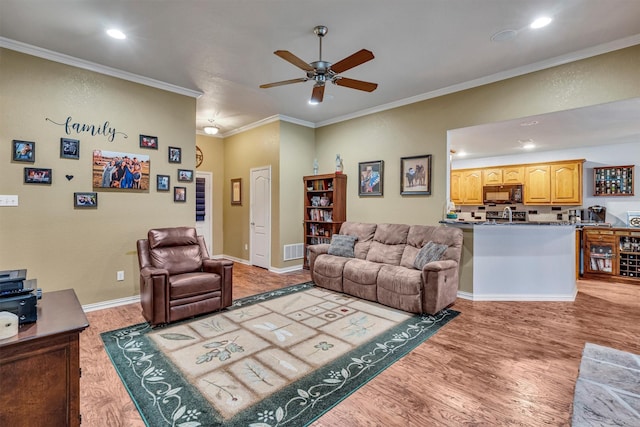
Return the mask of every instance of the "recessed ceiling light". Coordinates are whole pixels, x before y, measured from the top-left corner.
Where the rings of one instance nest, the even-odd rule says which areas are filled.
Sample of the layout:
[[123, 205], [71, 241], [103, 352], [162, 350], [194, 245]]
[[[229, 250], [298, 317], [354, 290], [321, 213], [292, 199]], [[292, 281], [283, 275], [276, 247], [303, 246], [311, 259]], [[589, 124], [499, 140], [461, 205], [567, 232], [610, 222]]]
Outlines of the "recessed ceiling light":
[[457, 156], [463, 157], [467, 155], [468, 154], [464, 151], [459, 151], [454, 154]]
[[109, 36], [116, 39], [123, 40], [121, 39], [126, 39], [126, 36], [121, 30], [117, 29], [110, 29], [106, 31]]
[[500, 42], [512, 40], [516, 38], [518, 34], [516, 30], [510, 29], [506, 29], [495, 33], [490, 38], [492, 42]]
[[540, 17], [536, 19], [530, 24], [530, 28], [533, 29], [538, 29], [546, 26], [549, 25], [552, 20], [550, 17], [549, 17], [543, 16], [545, 17]]
[[308, 102], [309, 105], [314, 105], [314, 106], [319, 104], [319, 102], [315, 101], [310, 99]]
[[533, 120], [531, 121], [530, 121], [519, 123], [521, 124], [519, 125], [524, 127], [537, 125], [539, 122], [540, 121]]
[[535, 148], [535, 145], [533, 140], [531, 139], [528, 139], [524, 140], [518, 140], [518, 141], [520, 144], [522, 149], [529, 150]]

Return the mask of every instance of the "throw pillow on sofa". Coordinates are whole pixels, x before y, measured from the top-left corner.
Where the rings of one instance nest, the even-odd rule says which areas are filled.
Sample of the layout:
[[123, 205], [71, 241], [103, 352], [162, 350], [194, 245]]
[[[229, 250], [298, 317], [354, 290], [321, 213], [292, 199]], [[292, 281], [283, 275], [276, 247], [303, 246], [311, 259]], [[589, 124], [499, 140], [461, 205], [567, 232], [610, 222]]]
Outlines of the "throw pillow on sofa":
[[328, 254], [337, 256], [355, 258], [354, 248], [357, 237], [355, 236], [335, 234], [332, 237], [330, 245], [328, 250]]
[[432, 241], [430, 241], [422, 247], [418, 253], [414, 262], [414, 267], [419, 270], [422, 270], [423, 267], [430, 262], [436, 261], [440, 259], [448, 247], [447, 245], [442, 244], [438, 244]]

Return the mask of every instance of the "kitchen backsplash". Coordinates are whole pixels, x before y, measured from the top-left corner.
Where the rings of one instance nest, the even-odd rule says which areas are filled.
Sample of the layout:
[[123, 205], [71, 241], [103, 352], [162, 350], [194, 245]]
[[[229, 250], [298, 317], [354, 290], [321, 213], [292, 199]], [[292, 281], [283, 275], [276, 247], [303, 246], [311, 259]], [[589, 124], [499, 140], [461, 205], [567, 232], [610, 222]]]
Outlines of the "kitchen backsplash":
[[456, 206], [456, 211], [459, 220], [486, 220], [486, 211], [498, 211], [502, 212], [506, 206], [510, 207], [512, 211], [524, 211], [528, 213], [528, 220], [545, 222], [550, 221], [569, 221], [569, 216], [568, 211], [576, 209], [580, 210], [582, 207], [573, 206], [569, 207], [555, 206], [532, 206], [520, 204], [511, 204], [507, 205], [496, 205], [474, 206]]

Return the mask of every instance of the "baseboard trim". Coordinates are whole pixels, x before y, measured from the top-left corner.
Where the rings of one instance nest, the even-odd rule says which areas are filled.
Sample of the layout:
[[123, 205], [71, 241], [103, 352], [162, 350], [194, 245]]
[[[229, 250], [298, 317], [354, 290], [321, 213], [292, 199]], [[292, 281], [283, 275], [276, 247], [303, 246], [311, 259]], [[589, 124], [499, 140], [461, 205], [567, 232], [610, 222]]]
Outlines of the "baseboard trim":
[[[300, 270], [302, 269], [302, 264], [283, 268], [278, 268], [271, 266], [268, 269], [268, 271], [279, 274], [282, 274]], [[211, 256], [212, 259], [226, 259], [243, 264], [248, 265], [252, 265], [249, 260], [234, 257], [227, 255], [222, 254], [218, 255]]]
[[135, 303], [140, 303], [140, 295], [128, 297], [94, 303], [81, 306], [84, 312], [88, 312], [100, 310]]
[[458, 291], [457, 293], [457, 297], [463, 299], [469, 300], [473, 300], [473, 294], [468, 292], [462, 291]]
[[281, 268], [270, 267], [268, 271], [273, 272], [279, 274], [289, 273], [292, 272], [302, 270], [302, 264], [298, 265], [289, 267]]

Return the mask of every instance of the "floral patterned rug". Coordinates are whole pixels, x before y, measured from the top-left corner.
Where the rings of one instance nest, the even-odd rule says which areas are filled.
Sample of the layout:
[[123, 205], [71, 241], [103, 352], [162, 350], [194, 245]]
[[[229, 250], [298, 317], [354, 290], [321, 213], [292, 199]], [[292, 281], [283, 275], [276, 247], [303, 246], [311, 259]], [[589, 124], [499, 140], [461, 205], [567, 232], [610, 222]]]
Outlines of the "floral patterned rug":
[[201, 426], [242, 426], [263, 427], [308, 425], [389, 366], [423, 342], [459, 313], [453, 310], [444, 310], [436, 316], [415, 315], [304, 283], [238, 300], [228, 310], [155, 329], [145, 323], [101, 334], [106, 350], [146, 424], [150, 426], [196, 427]]

